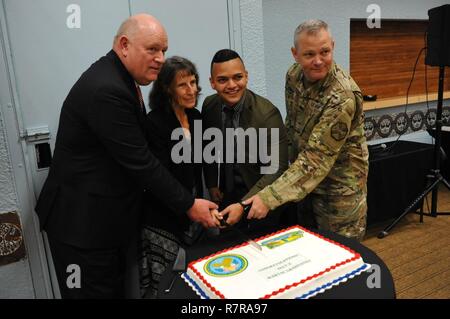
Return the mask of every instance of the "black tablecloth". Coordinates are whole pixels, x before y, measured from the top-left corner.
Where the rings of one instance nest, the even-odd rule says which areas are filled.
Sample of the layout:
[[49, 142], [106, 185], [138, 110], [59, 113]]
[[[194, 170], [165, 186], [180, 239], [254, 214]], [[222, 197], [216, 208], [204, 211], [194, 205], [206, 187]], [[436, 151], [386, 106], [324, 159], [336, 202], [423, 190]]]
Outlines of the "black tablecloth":
[[[384, 150], [376, 146], [369, 147], [370, 160], [368, 180], [368, 225], [398, 217], [421, 193], [425, 189], [427, 181], [425, 176], [429, 173], [433, 163], [433, 145], [407, 141], [398, 141], [393, 148], [389, 148], [396, 142], [386, 143], [386, 149]], [[416, 208], [418, 208], [421, 203], [419, 203]]]
[[[442, 132], [441, 138], [442, 138], [441, 142], [442, 148], [444, 151], [446, 156], [443, 160], [441, 166], [441, 168], [442, 174], [447, 181], [450, 181], [450, 131], [447, 130]], [[450, 127], [448, 126], [447, 127], [448, 130]]]
[[[354, 240], [326, 231], [314, 231], [348, 247], [359, 253], [366, 263], [378, 265], [380, 272], [380, 288], [369, 288], [368, 282], [373, 283], [374, 272], [370, 270], [359, 275], [328, 290], [323, 293], [316, 296], [315, 299], [347, 299], [351, 298], [360, 299], [390, 299], [395, 298], [395, 292], [393, 280], [389, 270], [382, 260], [372, 251], [358, 242]], [[230, 231], [214, 237], [205, 237], [197, 244], [187, 250], [187, 261], [189, 262], [241, 243], [243, 239]], [[165, 293], [164, 290], [168, 287], [173, 276], [172, 267], [169, 267], [163, 276], [159, 286], [158, 298], [171, 299], [197, 299], [199, 298], [191, 288], [181, 278], [177, 278], [170, 293]], [[250, 237], [257, 238], [277, 230], [262, 229], [254, 232]]]

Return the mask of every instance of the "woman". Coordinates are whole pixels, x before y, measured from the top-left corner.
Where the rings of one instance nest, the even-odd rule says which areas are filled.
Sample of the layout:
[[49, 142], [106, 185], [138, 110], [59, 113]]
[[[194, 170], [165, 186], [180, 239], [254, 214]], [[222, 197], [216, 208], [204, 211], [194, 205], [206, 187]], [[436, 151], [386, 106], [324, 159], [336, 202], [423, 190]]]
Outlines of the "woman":
[[[166, 60], [152, 89], [149, 96], [151, 112], [147, 115], [146, 129], [148, 144], [151, 151], [182, 185], [192, 192], [195, 197], [203, 196], [201, 163], [196, 164], [193, 160], [194, 140], [194, 120], [201, 120], [201, 113], [195, 108], [200, 90], [198, 73], [194, 64], [185, 58], [174, 56]], [[156, 297], [158, 283], [168, 264], [174, 261], [180, 246], [192, 244], [198, 237], [201, 230], [201, 226], [190, 221], [185, 212], [174, 212], [148, 192], [144, 198], [144, 216], [142, 234], [142, 259], [140, 264], [141, 296], [145, 298], [152, 298]], [[171, 155], [173, 147], [181, 142], [170, 138], [175, 128], [182, 132], [182, 142], [190, 144], [190, 161], [186, 161], [176, 164]], [[182, 154], [184, 159], [187, 154]]]

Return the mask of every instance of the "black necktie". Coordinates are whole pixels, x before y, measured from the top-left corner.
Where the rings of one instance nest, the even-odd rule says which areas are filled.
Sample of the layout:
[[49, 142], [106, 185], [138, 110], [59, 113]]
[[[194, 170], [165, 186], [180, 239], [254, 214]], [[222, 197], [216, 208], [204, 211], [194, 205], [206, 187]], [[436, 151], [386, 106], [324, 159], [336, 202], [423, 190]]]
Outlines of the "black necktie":
[[137, 91], [140, 104], [141, 111], [145, 114], [146, 113], [145, 110], [145, 106], [141, 90], [139, 85], [137, 83], [136, 86]]
[[235, 145], [234, 136], [233, 134], [233, 145], [226, 145], [226, 128], [234, 128], [233, 121], [234, 114], [235, 112], [234, 108], [224, 107], [225, 118], [224, 143], [224, 155], [225, 187], [225, 191], [229, 193], [233, 191], [234, 187], [234, 175], [233, 170], [235, 154], [233, 157], [233, 163], [226, 163], [227, 154], [227, 150], [228, 150]]

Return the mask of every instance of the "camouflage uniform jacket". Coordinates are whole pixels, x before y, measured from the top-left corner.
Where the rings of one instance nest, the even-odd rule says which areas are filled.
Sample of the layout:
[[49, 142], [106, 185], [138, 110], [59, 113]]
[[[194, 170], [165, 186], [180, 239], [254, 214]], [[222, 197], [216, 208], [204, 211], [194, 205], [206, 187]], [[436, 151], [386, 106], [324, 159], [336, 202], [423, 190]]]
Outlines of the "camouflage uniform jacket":
[[334, 63], [326, 77], [308, 88], [304, 87], [303, 80], [304, 75], [300, 64], [294, 64], [287, 72], [285, 89], [287, 112], [286, 125], [288, 137], [289, 157], [291, 165], [277, 180], [263, 189], [259, 194], [264, 203], [271, 209], [275, 208], [287, 202], [302, 200], [308, 193], [335, 195], [350, 195], [367, 192], [368, 152], [363, 126], [364, 117], [362, 102], [362, 94], [353, 79]]

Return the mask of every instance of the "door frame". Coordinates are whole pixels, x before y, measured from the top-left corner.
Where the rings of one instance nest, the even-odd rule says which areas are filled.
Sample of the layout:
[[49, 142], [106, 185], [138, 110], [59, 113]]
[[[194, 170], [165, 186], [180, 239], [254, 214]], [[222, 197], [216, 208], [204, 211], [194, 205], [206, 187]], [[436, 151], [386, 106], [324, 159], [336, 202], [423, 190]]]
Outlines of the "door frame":
[[43, 235], [39, 228], [39, 221], [37, 216], [34, 211], [34, 207], [36, 203], [36, 195], [34, 191], [31, 173], [30, 156], [25, 139], [26, 132], [23, 123], [22, 110], [18, 96], [16, 78], [14, 72], [14, 67], [11, 50], [8, 31], [4, 0], [0, 1], [0, 41], [3, 49], [0, 53], [0, 58], [4, 60], [6, 68], [6, 76], [8, 81], [9, 101], [6, 105], [1, 105], [7, 139], [7, 146], [9, 153], [10, 164], [13, 169], [13, 184], [17, 197], [17, 209], [20, 217], [27, 255], [32, 281], [33, 289], [35, 298], [41, 299], [46, 298], [53, 298], [54, 295], [53, 288], [47, 255], [47, 248], [44, 242]]

